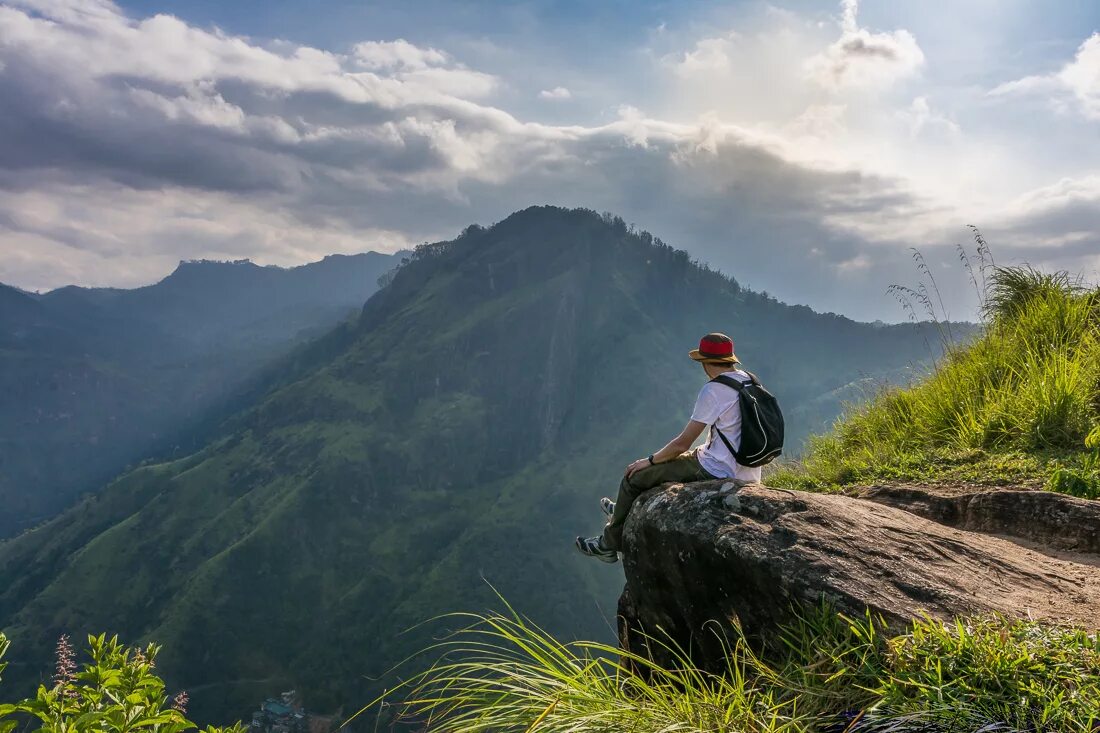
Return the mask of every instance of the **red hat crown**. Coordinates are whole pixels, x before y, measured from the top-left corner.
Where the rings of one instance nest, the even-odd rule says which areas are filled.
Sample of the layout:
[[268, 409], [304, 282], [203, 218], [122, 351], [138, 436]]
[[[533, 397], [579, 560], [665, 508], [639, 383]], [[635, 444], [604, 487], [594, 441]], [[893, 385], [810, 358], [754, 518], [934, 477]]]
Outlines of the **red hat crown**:
[[734, 345], [732, 339], [723, 334], [717, 333], [713, 333], [705, 336], [700, 340], [699, 347], [699, 352], [701, 356], [712, 358], [721, 358], [733, 356], [734, 351]]

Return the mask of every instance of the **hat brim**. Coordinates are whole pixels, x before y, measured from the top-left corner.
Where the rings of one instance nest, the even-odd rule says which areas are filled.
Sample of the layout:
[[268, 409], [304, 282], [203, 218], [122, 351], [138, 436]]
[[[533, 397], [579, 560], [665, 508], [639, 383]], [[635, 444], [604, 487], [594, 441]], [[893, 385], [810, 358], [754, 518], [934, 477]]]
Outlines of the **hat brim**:
[[728, 356], [710, 356], [704, 355], [697, 349], [689, 351], [689, 357], [694, 360], [700, 362], [709, 362], [733, 364], [740, 363], [735, 353]]

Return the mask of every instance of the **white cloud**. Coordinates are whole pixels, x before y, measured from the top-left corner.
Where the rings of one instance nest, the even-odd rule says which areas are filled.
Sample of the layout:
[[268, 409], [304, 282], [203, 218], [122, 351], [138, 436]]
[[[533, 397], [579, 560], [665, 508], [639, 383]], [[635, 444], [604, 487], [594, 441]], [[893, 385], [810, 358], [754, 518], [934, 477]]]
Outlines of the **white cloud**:
[[569, 89], [561, 86], [557, 86], [552, 89], [546, 90], [542, 90], [539, 94], [539, 98], [547, 100], [567, 100], [571, 98], [572, 94]]
[[899, 116], [908, 124], [911, 137], [917, 137], [923, 134], [941, 134], [956, 140], [961, 134], [961, 130], [958, 124], [946, 116], [933, 110], [925, 95], [914, 98], [909, 108], [900, 112]]
[[1100, 33], [1095, 33], [1079, 47], [1074, 61], [1062, 69], [1058, 76], [1060, 80], [1077, 98], [1086, 114], [1093, 119], [1100, 119]]
[[676, 55], [666, 56], [662, 61], [680, 76], [689, 77], [702, 73], [710, 73], [730, 70], [733, 63], [732, 58], [735, 51], [738, 34], [732, 31], [720, 37], [705, 38], [697, 41], [692, 50]]
[[229, 103], [207, 84], [189, 85], [183, 94], [172, 96], [161, 95], [147, 89], [129, 89], [131, 98], [139, 104], [158, 111], [168, 120], [177, 121], [183, 120], [197, 124], [220, 128], [245, 133], [246, 115], [240, 107]]
[[241, 38], [195, 28], [172, 16], [159, 15], [134, 22], [111, 5], [90, 0], [59, 0], [55, 3], [20, 1], [35, 6], [33, 15], [0, 5], [0, 51], [22, 54], [29, 60], [40, 62], [56, 75], [86, 86], [91, 82], [131, 76], [166, 84], [243, 83], [274, 93], [314, 92], [333, 95], [353, 104], [376, 104], [387, 107], [418, 103], [446, 103], [449, 96], [486, 95], [496, 82], [491, 75], [470, 71], [435, 49], [420, 49], [405, 41], [360, 43], [349, 57], [306, 46], [292, 46], [286, 51], [261, 47]]
[[478, 99], [486, 97], [496, 90], [498, 82], [495, 76], [463, 68], [444, 68], [432, 67], [400, 74], [396, 76], [406, 90], [419, 90], [466, 99]]
[[[846, 3], [841, 42], [798, 13], [772, 13], [762, 31], [706, 32], [702, 40], [659, 34], [687, 51], [650, 55], [670, 98], [644, 97], [644, 113], [626, 97], [609, 123], [551, 125], [523, 119], [496, 105], [514, 90], [515, 79], [466, 66], [453, 52], [403, 41], [364, 41], [341, 53], [282, 41], [268, 43], [196, 27], [166, 15], [138, 19], [98, 0], [20, 0], [0, 7], [0, 245], [0, 279], [33, 288], [70, 282], [129, 285], [155, 280], [182, 257], [227, 257], [290, 265], [330, 253], [393, 247], [450, 236], [472, 221], [489, 223], [534, 202], [612, 210], [746, 281], [786, 299], [871, 318], [884, 316], [880, 284], [905, 278], [905, 245], [955, 241], [946, 227], [968, 221], [1011, 221], [1015, 231], [1030, 231], [1052, 257], [1088, 243], [1082, 238], [1100, 205], [1081, 178], [1017, 199], [1013, 216], [964, 177], [988, 175], [945, 142], [958, 134], [952, 99], [923, 89], [894, 96], [835, 97], [806, 75], [803, 60], [817, 52], [827, 63], [830, 90], [895, 80], [919, 66], [920, 48], [905, 48], [906, 32], [872, 33], [857, 26], [854, 3]], [[926, 153], [937, 145], [949, 152], [950, 176]], [[569, 99], [568, 89], [549, 87], [538, 98]], [[518, 97], [541, 110], [533, 87]]]
[[403, 39], [389, 42], [369, 41], [356, 44], [352, 52], [356, 62], [362, 67], [374, 70], [383, 70], [399, 68], [406, 69], [423, 69], [433, 66], [443, 66], [448, 60], [447, 54], [433, 48], [420, 48]]
[[1073, 106], [1089, 119], [1100, 120], [1100, 33], [1094, 33], [1078, 47], [1074, 59], [1054, 74], [1029, 76], [1002, 84], [991, 90], [990, 94], [994, 96], [1023, 95], [1046, 95], [1058, 109]]
[[782, 127], [782, 136], [796, 146], [808, 148], [826, 149], [834, 141], [843, 137], [848, 131], [846, 120], [847, 106], [842, 104], [813, 104], [808, 107], [798, 116]]
[[834, 266], [839, 272], [848, 275], [859, 273], [869, 270], [873, 264], [870, 258], [866, 254], [862, 253], [848, 259], [837, 262]]
[[1100, 175], [1093, 174], [1065, 179], [1025, 192], [1005, 204], [1002, 214], [1002, 220], [1011, 232], [1014, 244], [1028, 246], [1036, 251], [1056, 249], [1066, 244], [1073, 244], [1085, 241], [1089, 243], [1094, 254], [1100, 254]]
[[823, 52], [813, 56], [806, 61], [805, 68], [809, 77], [824, 88], [835, 91], [851, 88], [872, 88], [888, 86], [903, 78], [913, 75], [924, 63], [924, 55], [912, 33], [903, 29], [886, 32], [872, 32], [858, 25], [858, 0], [842, 0], [841, 36]]
[[395, 251], [415, 244], [402, 232], [368, 228], [350, 230], [337, 222], [303, 221], [288, 210], [240, 197], [187, 189], [137, 190], [103, 181], [92, 184], [48, 183], [28, 191], [0, 193], [0, 239], [5, 245], [4, 279], [31, 289], [48, 289], [73, 282], [92, 285], [137, 286], [154, 282], [170, 272], [179, 260], [193, 258], [254, 259], [261, 264], [293, 265], [315, 260], [329, 253], [352, 253], [366, 250]]

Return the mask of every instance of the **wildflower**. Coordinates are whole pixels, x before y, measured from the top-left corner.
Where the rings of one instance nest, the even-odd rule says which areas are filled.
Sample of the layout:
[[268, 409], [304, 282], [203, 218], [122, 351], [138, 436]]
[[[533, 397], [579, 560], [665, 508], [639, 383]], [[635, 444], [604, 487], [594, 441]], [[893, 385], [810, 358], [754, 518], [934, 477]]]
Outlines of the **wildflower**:
[[182, 714], [186, 714], [186, 709], [189, 702], [189, 694], [185, 691], [181, 691], [173, 697], [172, 708]]
[[59, 639], [56, 648], [56, 663], [55, 686], [60, 687], [68, 685], [75, 679], [76, 666], [74, 649], [67, 635], [62, 635]]
[[147, 651], [139, 647], [134, 647], [132, 659], [136, 665], [145, 665], [151, 670], [155, 669], [155, 664], [154, 655], [150, 653], [151, 649]]

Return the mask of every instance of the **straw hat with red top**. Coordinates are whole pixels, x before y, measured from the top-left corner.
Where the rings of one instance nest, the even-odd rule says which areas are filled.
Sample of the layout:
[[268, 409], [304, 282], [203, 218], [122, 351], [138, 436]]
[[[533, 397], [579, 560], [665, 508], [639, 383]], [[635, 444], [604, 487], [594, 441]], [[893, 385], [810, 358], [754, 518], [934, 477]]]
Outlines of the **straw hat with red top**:
[[689, 352], [689, 356], [694, 360], [702, 362], [711, 362], [733, 364], [740, 363], [734, 352], [734, 345], [732, 339], [721, 333], [709, 333], [700, 340], [699, 348]]

